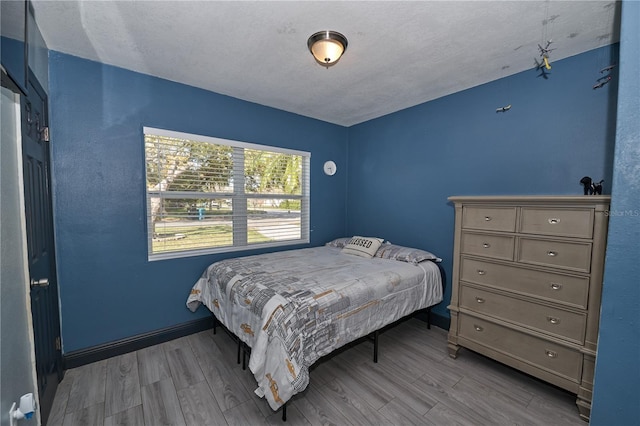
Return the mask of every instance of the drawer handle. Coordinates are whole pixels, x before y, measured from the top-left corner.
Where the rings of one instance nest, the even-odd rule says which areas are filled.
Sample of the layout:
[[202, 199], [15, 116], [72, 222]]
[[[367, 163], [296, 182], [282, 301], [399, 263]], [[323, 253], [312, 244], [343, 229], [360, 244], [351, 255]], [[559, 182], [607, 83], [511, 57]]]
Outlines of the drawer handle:
[[550, 257], [555, 257], [559, 254], [555, 251], [548, 251], [547, 254]]
[[560, 319], [559, 318], [551, 317], [547, 317], [548, 322], [555, 325], [560, 323]]
[[476, 325], [474, 325], [474, 329], [478, 332], [482, 332], [483, 331], [483, 327]]
[[492, 218], [489, 216], [485, 216], [484, 220], [488, 222], [489, 220], [490, 222]]
[[562, 288], [562, 284], [558, 283], [551, 282], [550, 285], [551, 289], [554, 290], [560, 290]]
[[557, 352], [550, 350], [545, 350], [546, 355], [550, 358], [557, 358], [558, 356]]
[[490, 244], [488, 243], [483, 243], [483, 247], [485, 248], [489, 248], [490, 246]]
[[475, 297], [476, 302], [479, 303], [484, 303], [485, 301], [486, 300], [480, 297]]
[[549, 218], [548, 221], [548, 223], [553, 225], [556, 224], [560, 223], [561, 220], [558, 218]]
[[478, 275], [485, 275], [486, 273], [486, 271], [482, 270], [477, 270]]

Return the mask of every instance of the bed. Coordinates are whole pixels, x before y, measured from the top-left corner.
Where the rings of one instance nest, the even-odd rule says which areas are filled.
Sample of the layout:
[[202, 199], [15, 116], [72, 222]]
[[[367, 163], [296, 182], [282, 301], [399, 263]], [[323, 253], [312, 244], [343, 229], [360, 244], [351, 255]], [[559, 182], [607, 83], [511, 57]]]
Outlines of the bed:
[[[442, 300], [442, 282], [437, 257], [428, 252], [383, 243], [372, 255], [349, 254], [350, 239], [336, 239], [325, 246], [228, 259], [211, 264], [194, 285], [187, 300], [187, 307], [194, 312], [202, 303], [211, 311], [216, 319], [251, 349], [249, 367], [257, 382], [256, 394], [266, 398], [272, 409], [276, 410], [283, 405], [295, 394], [304, 390], [309, 382], [309, 367], [319, 358], [348, 343], [370, 334], [403, 317], [436, 304]], [[426, 253], [431, 256], [415, 256], [416, 253]]]

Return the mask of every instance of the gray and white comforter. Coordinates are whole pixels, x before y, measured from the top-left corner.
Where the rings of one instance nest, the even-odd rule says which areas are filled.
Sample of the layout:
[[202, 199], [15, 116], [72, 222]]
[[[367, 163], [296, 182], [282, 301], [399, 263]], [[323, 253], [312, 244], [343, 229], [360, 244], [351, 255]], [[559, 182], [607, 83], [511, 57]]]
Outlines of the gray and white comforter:
[[295, 394], [305, 389], [309, 381], [309, 367], [321, 357], [346, 344], [416, 311], [439, 303], [442, 299], [442, 287], [440, 271], [435, 263], [428, 261], [415, 264], [393, 260], [375, 258], [369, 259], [341, 253], [341, 249], [325, 246], [223, 260], [210, 265], [193, 287], [187, 301], [188, 308], [195, 311], [203, 302], [224, 325], [252, 348], [249, 366], [258, 383], [257, 395], [266, 397], [271, 407], [276, 410]]

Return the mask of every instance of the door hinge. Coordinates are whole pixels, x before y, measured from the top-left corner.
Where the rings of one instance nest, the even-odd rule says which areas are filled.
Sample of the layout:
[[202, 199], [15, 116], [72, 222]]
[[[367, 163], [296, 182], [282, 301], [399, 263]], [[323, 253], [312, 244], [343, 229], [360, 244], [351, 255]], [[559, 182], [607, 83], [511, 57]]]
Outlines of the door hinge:
[[43, 141], [48, 142], [50, 141], [49, 131], [49, 127], [47, 126], [48, 127], [43, 127], [41, 131]]
[[61, 339], [59, 335], [55, 340], [55, 344], [56, 350], [61, 351]]

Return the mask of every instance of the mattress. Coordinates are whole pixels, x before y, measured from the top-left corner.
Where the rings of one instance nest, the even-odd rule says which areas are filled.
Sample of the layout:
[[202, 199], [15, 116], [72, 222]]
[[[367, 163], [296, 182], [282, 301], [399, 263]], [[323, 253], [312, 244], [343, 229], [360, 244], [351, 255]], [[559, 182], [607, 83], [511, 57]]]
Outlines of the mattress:
[[187, 307], [194, 312], [202, 303], [229, 329], [251, 348], [249, 367], [256, 379], [258, 386], [255, 393], [266, 398], [272, 409], [276, 410], [295, 394], [305, 389], [309, 382], [309, 367], [321, 357], [344, 345], [414, 312], [439, 303], [442, 299], [442, 284], [440, 270], [434, 262], [426, 261], [416, 264], [387, 259], [361, 257], [342, 253], [340, 248], [325, 246], [228, 259], [211, 264], [193, 287], [187, 301]]

